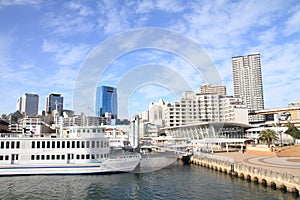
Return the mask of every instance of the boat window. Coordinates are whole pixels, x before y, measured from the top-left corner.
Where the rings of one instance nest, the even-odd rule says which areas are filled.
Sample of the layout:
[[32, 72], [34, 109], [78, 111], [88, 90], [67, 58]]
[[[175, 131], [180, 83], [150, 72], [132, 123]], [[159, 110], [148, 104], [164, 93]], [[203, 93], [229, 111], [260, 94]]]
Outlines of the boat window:
[[80, 148], [80, 141], [77, 141], [77, 148]]
[[67, 141], [67, 148], [70, 148], [70, 141]]
[[13, 140], [11, 143], [11, 148], [14, 149], [15, 147], [15, 142]]
[[90, 141], [86, 141], [86, 148], [90, 148]]
[[86, 154], [86, 159], [90, 159], [90, 154]]
[[99, 146], [99, 141], [96, 141], [96, 148], [99, 148], [100, 144]]
[[95, 148], [95, 141], [92, 141], [92, 148]]
[[60, 155], [56, 155], [56, 159], [59, 160], [60, 160]]
[[15, 160], [18, 160], [19, 155], [17, 154], [15, 154]]
[[3, 160], [4, 157], [1, 155], [0, 156], [0, 160]]
[[96, 133], [96, 129], [93, 129], [93, 133]]
[[9, 149], [9, 143], [11, 142], [7, 141], [6, 144], [6, 149]]
[[84, 158], [85, 156], [83, 153], [81, 156], [81, 159], [86, 159]]
[[34, 160], [35, 156], [33, 155], [31, 155], [31, 160]]
[[72, 141], [72, 148], [75, 148], [75, 141]]
[[40, 160], [40, 155], [36, 155], [36, 160]]
[[41, 160], [45, 160], [45, 155], [41, 155]]
[[80, 159], [80, 155], [77, 154], [76, 157], [77, 161], [78, 160]]
[[103, 148], [103, 141], [101, 141], [101, 148]]
[[46, 160], [50, 160], [50, 155], [46, 155]]
[[89, 129], [85, 130], [88, 132], [86, 133], [89, 133]]
[[55, 160], [55, 155], [51, 155], [51, 160]]
[[60, 141], [57, 141], [57, 148], [60, 148]]
[[55, 146], [55, 141], [52, 141], [52, 147], [54, 150]]
[[50, 141], [47, 141], [47, 148], [50, 148]]
[[37, 141], [37, 148], [40, 148], [40, 141]]
[[65, 155], [61, 155], [61, 159], [64, 160], [65, 159]]
[[65, 141], [62, 141], [62, 148], [65, 148]]
[[45, 148], [45, 141], [42, 141], [42, 148]]
[[0, 144], [2, 150], [4, 148], [4, 144], [3, 140]]
[[95, 159], [95, 154], [91, 154], [91, 159]]
[[81, 148], [85, 148], [85, 141], [81, 141]]
[[85, 133], [85, 129], [83, 129], [82, 132]]
[[103, 154], [101, 154], [101, 158], [103, 158]]
[[96, 158], [99, 159], [100, 157], [100, 155], [98, 154], [96, 154]]
[[35, 148], [35, 141], [32, 141], [32, 143], [31, 148]]
[[17, 141], [16, 144], [16, 148], [19, 149], [20, 147], [20, 141]]

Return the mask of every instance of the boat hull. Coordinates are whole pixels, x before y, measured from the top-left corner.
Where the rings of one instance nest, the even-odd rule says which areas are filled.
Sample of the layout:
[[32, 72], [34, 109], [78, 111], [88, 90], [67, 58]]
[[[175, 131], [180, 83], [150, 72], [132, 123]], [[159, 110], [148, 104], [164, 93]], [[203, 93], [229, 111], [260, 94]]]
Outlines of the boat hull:
[[0, 165], [0, 176], [36, 175], [74, 175], [79, 174], [77, 175], [88, 174], [97, 174], [114, 173], [133, 172], [140, 162], [139, 158], [133, 159], [108, 160], [100, 164], [99, 163], [95, 164], [73, 164], [51, 165]]

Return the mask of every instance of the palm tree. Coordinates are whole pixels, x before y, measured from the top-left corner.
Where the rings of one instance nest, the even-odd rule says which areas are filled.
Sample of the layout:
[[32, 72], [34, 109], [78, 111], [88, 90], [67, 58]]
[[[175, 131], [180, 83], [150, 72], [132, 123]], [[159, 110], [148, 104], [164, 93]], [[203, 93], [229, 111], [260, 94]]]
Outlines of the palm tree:
[[294, 141], [296, 139], [300, 139], [300, 132], [294, 124], [290, 122], [289, 122], [285, 125], [289, 128], [284, 132], [287, 134], [293, 137]]
[[269, 146], [270, 148], [270, 144], [272, 140], [276, 140], [280, 139], [278, 137], [277, 131], [276, 133], [274, 130], [270, 129], [266, 129], [262, 131], [259, 134], [259, 140], [262, 140], [267, 141], [268, 148]]

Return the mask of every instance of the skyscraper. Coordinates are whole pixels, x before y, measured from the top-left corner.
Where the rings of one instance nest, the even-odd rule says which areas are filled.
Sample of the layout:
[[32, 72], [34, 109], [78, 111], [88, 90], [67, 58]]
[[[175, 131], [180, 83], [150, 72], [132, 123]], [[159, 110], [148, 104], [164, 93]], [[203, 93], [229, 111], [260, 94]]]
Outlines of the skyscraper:
[[46, 113], [51, 114], [53, 110], [56, 110], [56, 108], [58, 112], [61, 113], [63, 109], [63, 96], [62, 98], [61, 94], [57, 94], [51, 93], [52, 94], [48, 94], [50, 95], [46, 97]]
[[105, 113], [110, 113], [112, 118], [113, 119], [117, 119], [117, 88], [112, 87], [108, 86], [99, 86], [101, 87], [97, 87], [96, 96], [95, 111], [97, 116], [101, 117], [105, 117]]
[[22, 97], [18, 98], [18, 102], [17, 105], [19, 108], [21, 113], [25, 113], [29, 116], [38, 115], [38, 111], [39, 97], [37, 94], [31, 94], [25, 93]]
[[[264, 109], [263, 87], [262, 80], [261, 68], [260, 55], [259, 53], [255, 53], [249, 55], [232, 57], [233, 80], [234, 88], [234, 96], [242, 98], [244, 104], [251, 110], [259, 110]], [[251, 122], [264, 120], [264, 118], [261, 114], [256, 116], [250, 116], [249, 121]]]

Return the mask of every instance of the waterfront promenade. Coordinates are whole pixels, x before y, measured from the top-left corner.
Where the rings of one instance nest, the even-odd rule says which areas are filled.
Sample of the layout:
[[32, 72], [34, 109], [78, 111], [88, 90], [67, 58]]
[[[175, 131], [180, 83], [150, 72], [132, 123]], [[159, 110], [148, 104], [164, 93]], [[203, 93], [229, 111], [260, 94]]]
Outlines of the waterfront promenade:
[[282, 173], [286, 173], [295, 176], [299, 176], [300, 178], [300, 157], [275, 157], [250, 154], [239, 152], [224, 152], [220, 153], [215, 153], [214, 155], [229, 157], [234, 159], [235, 163], [241, 163], [246, 165], [265, 169]]

